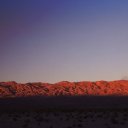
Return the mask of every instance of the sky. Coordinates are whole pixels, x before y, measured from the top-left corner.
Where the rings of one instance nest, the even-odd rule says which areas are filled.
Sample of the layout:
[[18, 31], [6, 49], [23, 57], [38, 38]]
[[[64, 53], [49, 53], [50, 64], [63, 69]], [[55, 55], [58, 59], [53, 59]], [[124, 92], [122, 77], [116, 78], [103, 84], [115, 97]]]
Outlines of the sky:
[[18, 0], [0, 0], [0, 81], [13, 81], [25, 83], [26, 82], [46, 82], [53, 83], [61, 81], [91, 81], [106, 80], [110, 81], [113, 80], [118, 80], [128, 76], [128, 0]]

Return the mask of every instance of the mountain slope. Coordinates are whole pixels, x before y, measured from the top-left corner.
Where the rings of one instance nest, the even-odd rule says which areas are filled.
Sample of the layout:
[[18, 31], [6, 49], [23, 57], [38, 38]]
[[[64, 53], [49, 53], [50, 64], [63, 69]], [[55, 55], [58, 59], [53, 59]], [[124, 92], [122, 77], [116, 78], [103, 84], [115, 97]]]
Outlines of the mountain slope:
[[77, 95], [96, 95], [100, 96], [109, 95], [128, 95], [128, 81], [126, 80], [120, 80], [116, 81], [108, 81], [110, 82], [104, 81], [100, 81], [92, 82], [88, 81], [78, 82], [72, 82], [64, 81], [53, 84], [37, 82], [33, 83], [27, 83], [23, 84], [14, 82], [15, 81], [9, 82], [0, 82], [0, 97], [17, 97], [34, 96], [53, 96], [70, 95], [74, 96]]

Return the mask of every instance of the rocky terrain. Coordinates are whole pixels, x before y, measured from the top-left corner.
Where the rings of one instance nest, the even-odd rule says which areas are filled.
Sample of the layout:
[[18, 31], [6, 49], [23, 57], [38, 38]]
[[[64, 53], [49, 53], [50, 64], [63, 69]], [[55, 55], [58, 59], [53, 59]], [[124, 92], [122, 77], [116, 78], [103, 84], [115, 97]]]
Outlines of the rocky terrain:
[[13, 81], [7, 82], [0, 82], [0, 97], [17, 97], [36, 96], [71, 96], [69, 95], [74, 96], [82, 95], [87, 96], [85, 95], [102, 96], [112, 95], [121, 96], [127, 96], [128, 94], [128, 80], [120, 80], [116, 81], [100, 81], [92, 82], [88, 81], [78, 82], [71, 82], [65, 81], [59, 82], [54, 84], [37, 82], [33, 83], [27, 83], [23, 84], [21, 83], [17, 83]]
[[128, 80], [119, 80], [117, 81], [100, 81], [92, 82], [88, 81], [78, 82], [72, 82], [64, 81], [53, 84], [47, 83], [35, 82], [37, 83], [17, 83], [13, 81], [7, 82], [0, 82], [0, 128], [16, 128], [14, 127], [23, 128], [43, 128], [41, 127], [48, 128], [86, 128], [84, 127], [91, 128], [97, 127], [108, 128], [128, 128]]

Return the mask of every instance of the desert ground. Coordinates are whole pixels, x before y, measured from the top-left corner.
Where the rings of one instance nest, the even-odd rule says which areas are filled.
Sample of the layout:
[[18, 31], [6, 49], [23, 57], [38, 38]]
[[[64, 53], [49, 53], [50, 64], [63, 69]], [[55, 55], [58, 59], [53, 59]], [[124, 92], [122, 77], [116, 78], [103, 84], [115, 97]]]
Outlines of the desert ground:
[[50, 110], [52, 111], [47, 110], [31, 112], [23, 111], [25, 112], [4, 112], [0, 114], [0, 128], [127, 128], [128, 126], [128, 110], [126, 109], [117, 110], [111, 109], [104, 110], [104, 109], [88, 109], [83, 110]]

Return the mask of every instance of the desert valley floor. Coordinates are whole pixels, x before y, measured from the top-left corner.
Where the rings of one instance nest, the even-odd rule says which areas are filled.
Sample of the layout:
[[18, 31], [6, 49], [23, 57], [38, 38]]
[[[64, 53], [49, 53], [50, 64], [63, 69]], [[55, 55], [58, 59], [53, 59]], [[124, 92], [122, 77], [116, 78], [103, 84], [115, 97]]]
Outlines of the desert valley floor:
[[48, 111], [24, 112], [17, 112], [1, 113], [0, 116], [0, 128], [127, 128], [128, 126], [128, 110], [84, 110], [66, 111], [62, 111], [55, 110], [57, 111]]

